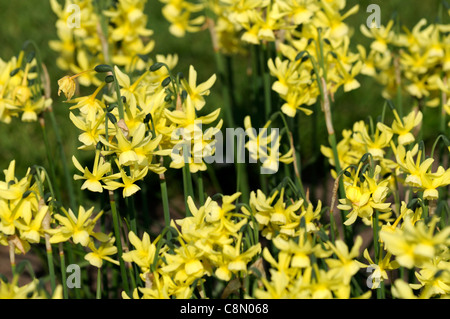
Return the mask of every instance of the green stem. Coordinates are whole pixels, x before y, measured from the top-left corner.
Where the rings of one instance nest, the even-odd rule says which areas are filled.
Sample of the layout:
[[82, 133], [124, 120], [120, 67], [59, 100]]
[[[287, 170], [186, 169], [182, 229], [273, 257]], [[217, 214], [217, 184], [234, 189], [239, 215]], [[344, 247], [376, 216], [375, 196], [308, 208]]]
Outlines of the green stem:
[[[160, 179], [160, 186], [162, 199], [164, 216], [165, 224], [166, 227], [169, 227], [171, 218], [170, 219], [169, 201], [168, 197], [167, 186], [165, 177], [165, 173], [159, 175]], [[170, 232], [168, 235], [168, 239], [170, 240], [172, 235]]]
[[333, 207], [331, 207], [329, 215], [330, 215], [330, 224], [331, 232], [330, 230], [331, 235], [331, 239], [333, 244], [335, 243], [336, 231], [336, 226], [337, 226], [334, 218]]
[[373, 231], [373, 235], [374, 255], [374, 260], [375, 264], [378, 264], [379, 260], [379, 255], [380, 249], [378, 235], [378, 211], [375, 210], [373, 217], [373, 226], [372, 224]]
[[191, 213], [188, 206], [188, 202], [187, 202], [189, 195], [193, 200], [194, 198], [194, 194], [192, 181], [192, 177], [191, 175], [189, 162], [190, 158], [187, 156], [190, 156], [189, 146], [185, 143], [183, 146], [183, 151], [184, 165], [182, 169], [183, 177], [184, 196], [185, 198], [186, 216], [191, 216]]
[[380, 298], [378, 299], [385, 299], [385, 285], [384, 281], [381, 281], [380, 284], [380, 288], [377, 290], [380, 290]]
[[205, 201], [204, 183], [203, 179], [202, 172], [198, 171], [195, 175], [197, 183], [198, 188], [199, 198], [200, 205], [203, 205]]
[[[440, 131], [442, 135], [446, 138], [447, 134], [446, 135], [447, 129], [447, 113], [445, 109], [444, 105], [447, 101], [447, 94], [444, 92], [442, 92], [440, 111], [441, 111], [440, 120]], [[440, 145], [439, 152], [439, 160], [442, 164], [447, 148], [443, 146], [445, 145]], [[444, 190], [442, 199], [447, 200], [449, 191], [445, 191]], [[447, 75], [444, 80], [444, 82], [447, 86], [447, 80], [448, 82]]]
[[124, 284], [124, 289], [130, 296], [130, 288], [128, 278], [124, 261], [122, 257], [123, 252], [121, 236], [120, 231], [120, 224], [119, 226], [120, 221], [119, 219], [120, 217], [117, 210], [116, 202], [114, 196], [114, 192], [110, 191], [109, 193], [109, 197], [112, 215], [113, 221], [113, 226], [116, 239], [117, 251], [120, 266], [121, 278]]
[[[245, 141], [239, 135], [237, 138], [237, 153], [236, 155], [237, 159], [236, 163], [237, 175], [236, 177], [237, 181], [236, 192], [242, 192], [241, 198], [244, 203], [248, 203], [249, 199], [249, 190], [248, 177], [245, 162], [245, 153], [243, 157], [240, 151], [244, 151], [244, 145]], [[242, 163], [240, 162], [242, 159]]]
[[185, 201], [186, 216], [191, 216], [191, 213], [188, 204], [188, 197], [190, 197], [194, 198], [193, 193], [193, 191], [192, 180], [188, 161], [186, 162], [182, 169], [183, 175], [183, 185]]
[[[340, 162], [338, 154], [337, 147], [336, 137], [334, 133], [333, 133], [329, 135], [329, 142], [331, 146], [335, 163], [335, 169], [337, 174], [341, 173], [341, 169]], [[339, 184], [339, 194], [340, 198], [344, 198], [345, 196], [345, 191], [344, 189], [342, 179]]]
[[[318, 112], [319, 108], [317, 102], [316, 104], [315, 102], [313, 111], [311, 125], [312, 123], [312, 154], [314, 160], [317, 161], [318, 158], [320, 153], [319, 148], [320, 142], [318, 139], [318, 123], [319, 119]], [[312, 176], [312, 180], [317, 181], [317, 172], [314, 168], [311, 171]], [[299, 141], [300, 143], [302, 130], [300, 124], [299, 122], [298, 124], [298, 135]], [[311, 187], [311, 198], [316, 198], [315, 195], [315, 191], [316, 187]], [[299, 121], [300, 123], [300, 118], [299, 116]]]
[[112, 74], [114, 77], [114, 85], [116, 96], [117, 101], [118, 105], [119, 119], [123, 120], [124, 118], [124, 106], [122, 98], [120, 93], [120, 89], [118, 81], [113, 67], [112, 70]]
[[104, 63], [109, 64], [111, 60], [111, 54], [109, 46], [107, 39], [108, 39], [108, 25], [109, 23], [106, 16], [102, 12], [107, 9], [107, 6], [105, 5], [105, 1], [96, 1], [97, 5], [96, 7], [98, 16], [101, 16], [100, 21], [101, 31], [99, 35], [101, 44], [102, 46], [102, 52], [104, 56]]
[[425, 219], [429, 217], [429, 207], [428, 200], [425, 200], [423, 197], [424, 192], [420, 192], [419, 198], [421, 199], [422, 203], [423, 212], [422, 213], [422, 217]]
[[96, 299], [101, 299], [101, 281], [102, 274], [100, 266], [97, 271], [97, 280], [96, 295]]
[[[319, 55], [318, 55], [320, 59], [319, 58], [319, 63], [320, 67], [323, 72], [323, 76], [325, 80], [326, 83], [327, 81], [327, 68], [325, 67], [324, 50], [324, 46], [321, 29], [318, 29], [318, 43]], [[319, 74], [316, 75], [319, 76]], [[316, 47], [317, 49], [317, 44]]]
[[444, 139], [446, 138], [445, 135], [446, 134], [442, 134], [438, 136], [433, 144], [432, 149], [430, 154], [430, 158], [434, 158], [434, 155], [436, 147], [438, 143], [441, 138]]
[[402, 265], [399, 269], [399, 278], [403, 280], [404, 280], [405, 274], [405, 269]]
[[135, 274], [134, 276], [133, 265], [131, 263], [127, 263], [127, 265], [129, 276], [131, 280], [131, 283], [132, 291], [137, 288]]
[[56, 280], [54, 264], [53, 257], [53, 253], [50, 245], [50, 249], [47, 249], [47, 257], [49, 272], [51, 287], [52, 295], [56, 288]]
[[394, 180], [395, 188], [394, 195], [394, 199], [396, 211], [398, 214], [399, 216], [401, 213], [401, 209], [400, 196], [400, 190], [398, 186], [398, 178], [396, 174], [394, 174]]
[[59, 245], [59, 252], [61, 269], [61, 273], [63, 289], [63, 297], [64, 299], [68, 299], [68, 289], [66, 281], [67, 280], [66, 275], [66, 269], [65, 256], [64, 252], [63, 245], [61, 242]]

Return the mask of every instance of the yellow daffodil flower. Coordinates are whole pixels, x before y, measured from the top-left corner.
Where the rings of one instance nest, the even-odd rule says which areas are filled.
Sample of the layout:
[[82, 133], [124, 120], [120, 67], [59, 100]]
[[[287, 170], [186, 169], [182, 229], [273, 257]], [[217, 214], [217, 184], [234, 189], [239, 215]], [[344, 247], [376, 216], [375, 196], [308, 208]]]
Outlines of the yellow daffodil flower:
[[117, 249], [114, 245], [115, 238], [113, 236], [111, 239], [105, 242], [101, 243], [99, 247], [96, 247], [92, 240], [88, 245], [91, 251], [90, 253], [86, 254], [84, 258], [92, 265], [98, 268], [101, 268], [103, 264], [103, 259], [117, 265], [120, 263], [116, 260], [114, 260], [109, 256], [117, 253]]
[[94, 210], [94, 206], [86, 211], [84, 207], [80, 206], [78, 212], [77, 217], [70, 208], [68, 212], [63, 208], [62, 210], [65, 216], [55, 213], [54, 218], [60, 223], [60, 227], [46, 231], [51, 234], [50, 243], [56, 243], [65, 242], [72, 238], [75, 244], [80, 244], [85, 247], [89, 244], [91, 236], [102, 242], [104, 242], [110, 238], [105, 234], [100, 232], [95, 232], [94, 229], [96, 223], [103, 213], [103, 211], [98, 214], [93, 218], [90, 218]]

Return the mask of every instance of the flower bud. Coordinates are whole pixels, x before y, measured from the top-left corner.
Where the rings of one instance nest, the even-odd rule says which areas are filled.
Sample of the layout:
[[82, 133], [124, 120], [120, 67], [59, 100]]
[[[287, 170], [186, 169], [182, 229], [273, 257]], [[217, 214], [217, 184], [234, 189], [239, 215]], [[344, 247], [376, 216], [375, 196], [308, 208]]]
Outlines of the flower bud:
[[110, 65], [104, 64], [99, 64], [101, 65], [98, 65], [93, 69], [98, 73], [112, 72], [112, 67]]
[[72, 77], [68, 76], [65, 76], [59, 80], [58, 81], [58, 85], [59, 87], [58, 92], [58, 96], [60, 96], [61, 90], [65, 95], [68, 101], [69, 100], [70, 100], [74, 94], [76, 89], [76, 83]]

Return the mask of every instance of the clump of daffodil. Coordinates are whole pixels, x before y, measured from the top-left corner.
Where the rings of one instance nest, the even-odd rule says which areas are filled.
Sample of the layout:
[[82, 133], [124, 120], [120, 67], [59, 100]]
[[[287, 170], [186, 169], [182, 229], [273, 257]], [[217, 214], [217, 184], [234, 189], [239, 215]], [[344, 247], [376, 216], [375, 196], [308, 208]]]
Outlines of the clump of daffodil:
[[[10, 283], [0, 281], [0, 298], [40, 298], [47, 298], [47, 294], [37, 284], [38, 279], [32, 274], [34, 280], [28, 284], [20, 287], [17, 284], [19, 274], [16, 262], [16, 254], [27, 254], [33, 246], [46, 248], [53, 298], [62, 298], [62, 287], [56, 284], [52, 254], [52, 234], [55, 234], [55, 228], [59, 226], [58, 221], [59, 216], [56, 212], [58, 205], [53, 194], [53, 189], [46, 172], [42, 167], [36, 166], [28, 168], [24, 176], [20, 178], [16, 176], [16, 161], [12, 160], [7, 169], [3, 170], [5, 178], [0, 181], [0, 245], [9, 247], [9, 255], [13, 277]], [[45, 193], [47, 186], [43, 184], [47, 182], [51, 193]], [[74, 230], [73, 235], [79, 237]]]
[[15, 175], [15, 161], [14, 159], [4, 171], [5, 179], [0, 182], [0, 233], [4, 240], [0, 241], [2, 245], [13, 245], [15, 253], [24, 254], [30, 249], [30, 244], [39, 244], [45, 236], [47, 229], [46, 223], [51, 218], [52, 210], [45, 202], [41, 193], [42, 183], [45, 179], [45, 175], [39, 172], [39, 177], [36, 181], [30, 169], [28, 169], [24, 177], [19, 179]]
[[185, 0], [181, 1], [161, 0], [164, 4], [162, 13], [170, 23], [170, 32], [180, 38], [188, 32], [197, 32], [204, 29], [209, 29], [211, 35], [214, 51], [229, 54], [239, 54], [249, 51], [252, 46], [265, 51], [268, 45], [274, 44], [279, 54], [277, 58], [264, 58], [264, 67], [269, 69], [263, 71], [277, 79], [272, 87], [284, 102], [280, 109], [287, 115], [293, 118], [299, 109], [308, 115], [313, 112], [307, 107], [315, 104], [321, 93], [317, 79], [324, 77], [330, 92], [334, 94], [341, 86], [346, 93], [361, 86], [356, 78], [363, 66], [358, 53], [354, 53], [349, 50], [350, 28], [344, 21], [359, 10], [358, 4], [343, 13], [347, 1], [331, 2], [303, 1], [240, 1], [234, 0], [218, 1], [205, 1], [200, 4]]
[[[338, 156], [339, 162], [342, 168], [348, 167], [351, 165], [358, 165], [361, 158], [366, 152], [365, 146], [360, 144], [362, 143], [357, 143], [354, 138], [355, 133], [353, 130], [345, 129], [342, 132], [342, 139], [338, 142], [336, 147]], [[332, 148], [322, 145], [321, 145], [320, 149], [322, 154], [327, 158], [330, 164], [334, 167], [336, 167], [336, 163], [333, 154]], [[332, 168], [331, 173], [334, 178], [336, 178], [338, 173]]]
[[[341, 167], [358, 166], [360, 158], [369, 153], [372, 159], [377, 162], [381, 169], [381, 175], [390, 176], [390, 185], [396, 180], [403, 185], [412, 187], [414, 191], [423, 191], [424, 199], [437, 200], [439, 196], [438, 189], [449, 185], [449, 170], [440, 165], [432, 172], [433, 158], [424, 158], [424, 150], [419, 148], [413, 129], [421, 125], [423, 116], [422, 112], [413, 110], [401, 119], [397, 111], [393, 108], [394, 120], [390, 126], [380, 122], [375, 125], [359, 121], [354, 124], [352, 130], [346, 130], [342, 131], [343, 139], [337, 143], [337, 151]], [[328, 158], [331, 165], [335, 166], [333, 151], [330, 147], [321, 146], [321, 152]], [[346, 175], [341, 175], [345, 182], [352, 183]], [[337, 177], [336, 171], [332, 170], [333, 177]]]
[[101, 242], [107, 242], [109, 239], [109, 235], [94, 230], [95, 226], [98, 220], [104, 212], [98, 213], [93, 219], [94, 206], [87, 210], [81, 205], [76, 215], [74, 213], [71, 209], [67, 210], [63, 208], [61, 210], [64, 214], [54, 214], [54, 219], [58, 221], [58, 226], [48, 231], [51, 234], [50, 243], [56, 243], [65, 242], [71, 239], [74, 244], [79, 244], [87, 248], [93, 237]]
[[255, 192], [251, 191], [249, 204], [252, 210], [252, 213], [258, 223], [261, 234], [269, 240], [280, 234], [288, 238], [294, 236], [298, 233], [300, 224], [300, 209], [304, 203], [304, 199], [294, 200], [285, 198], [285, 190], [281, 188], [281, 191], [276, 190], [270, 196], [266, 196], [260, 189]]
[[37, 70], [37, 62], [34, 56], [25, 56], [25, 52], [21, 51], [17, 57], [13, 57], [8, 61], [4, 61], [0, 58], [0, 122], [9, 123], [16, 117], [25, 122], [35, 122], [44, 111], [52, 105], [52, 99], [43, 95], [43, 88], [40, 83], [39, 76]]
[[164, 5], [162, 9], [162, 13], [164, 17], [170, 24], [169, 29], [170, 33], [177, 37], [184, 37], [187, 32], [196, 32], [200, 31], [203, 24], [205, 20], [205, 16], [197, 13], [201, 11], [205, 8], [203, 3], [194, 3], [187, 1], [160, 0]]
[[387, 225], [382, 228], [380, 232], [380, 237], [388, 253], [395, 257], [395, 260], [400, 266], [408, 268], [417, 268], [416, 275], [418, 283], [410, 284], [408, 289], [403, 280], [396, 281], [392, 289], [393, 294], [398, 298], [414, 298], [418, 297], [423, 298], [448, 297], [450, 290], [448, 289], [449, 279], [447, 274], [450, 270], [449, 265], [450, 258], [448, 248], [450, 236], [450, 227], [440, 228], [437, 224], [439, 220], [438, 216], [433, 216], [427, 224], [423, 218], [422, 212], [419, 217], [411, 212], [406, 211], [398, 219], [394, 225]]
[[[81, 188], [100, 193], [106, 190], [113, 191], [121, 188], [123, 197], [129, 197], [139, 191], [138, 181], [142, 180], [150, 173], [163, 174], [166, 169], [161, 159], [170, 155], [170, 167], [178, 169], [189, 165], [190, 172], [206, 171], [205, 158], [215, 154], [215, 136], [221, 128], [222, 119], [215, 126], [203, 127], [217, 120], [220, 114], [220, 108], [206, 115], [198, 116], [206, 104], [205, 97], [210, 94], [210, 90], [215, 81], [215, 74], [205, 82], [197, 84], [197, 72], [192, 65], [187, 79], [180, 75], [175, 78], [171, 73], [177, 62], [177, 56], [165, 56], [157, 55], [157, 62], [152, 67], [133, 78], [116, 66], [100, 65], [92, 70], [82, 71], [88, 73], [106, 74], [105, 81], [90, 95], [73, 98], [67, 101], [71, 105], [70, 120], [80, 131], [79, 140], [81, 144], [79, 149], [95, 153], [92, 168], [83, 166], [76, 157], [72, 157], [73, 163], [79, 172], [73, 176], [77, 180], [84, 180]], [[106, 83], [113, 83], [111, 91], [107, 90]], [[81, 73], [68, 78], [81, 78]], [[64, 91], [64, 86], [59, 88]]]
[[413, 223], [410, 215], [406, 215], [400, 225], [394, 228], [389, 226], [384, 227], [380, 232], [380, 237], [384, 244], [388, 252], [392, 253], [400, 265], [407, 268], [417, 267], [421, 267], [441, 254], [447, 254], [447, 248], [450, 231], [449, 226], [436, 232], [436, 225], [438, 221], [437, 217], [433, 218], [427, 225], [423, 220], [419, 220]]
[[[0, 279], [0, 299], [48, 299], [46, 292], [41, 288], [39, 284], [39, 280], [35, 278], [35, 279], [26, 284], [19, 286], [18, 279], [19, 281], [19, 276], [16, 275], [10, 283], [3, 281], [3, 279]], [[62, 286], [58, 285], [50, 299], [62, 299]]]
[[429, 200], [437, 200], [439, 197], [439, 188], [444, 187], [450, 184], [450, 169], [445, 169], [443, 166], [439, 165], [433, 173], [432, 169], [432, 165], [435, 160], [432, 158], [425, 158], [425, 154], [423, 149], [419, 149], [419, 145], [415, 144], [410, 150], [406, 151], [405, 147], [400, 145], [396, 148], [393, 144], [393, 148], [396, 158], [398, 176], [403, 176], [405, 185], [413, 187], [414, 190], [423, 192], [423, 198]]
[[[260, 278], [261, 284], [254, 292], [255, 298], [270, 299], [316, 299], [351, 298], [351, 278], [356, 275], [360, 267], [358, 259], [362, 242], [361, 236], [357, 238], [350, 252], [348, 247], [343, 241], [339, 240], [333, 243], [329, 241], [323, 242], [317, 241], [316, 234], [309, 233], [302, 227], [296, 236], [285, 240], [280, 235], [271, 240], [277, 249], [277, 253], [271, 253], [267, 246], [263, 251], [263, 257], [269, 264], [269, 275]], [[371, 294], [369, 291], [361, 295], [352, 297], [369, 298]], [[326, 263], [326, 267], [321, 266]]]
[[363, 24], [360, 31], [367, 37], [373, 39], [368, 53], [365, 48], [359, 47], [364, 62], [363, 73], [376, 79], [383, 87], [383, 96], [387, 99], [394, 99], [399, 92], [423, 101], [428, 107], [436, 107], [441, 103], [448, 103], [442, 100], [442, 93], [448, 93], [448, 89], [449, 53], [449, 40], [447, 34], [450, 25], [438, 22], [430, 23], [425, 19], [421, 19], [412, 29], [402, 26], [396, 31], [395, 21], [390, 20], [387, 25], [379, 28], [368, 28]]
[[[277, 6], [281, 12], [273, 13], [287, 22], [287, 26], [283, 34], [283, 38], [275, 39], [281, 55], [274, 59], [268, 59], [268, 65], [271, 75], [277, 79], [272, 85], [272, 89], [279, 94], [284, 103], [281, 107], [281, 111], [290, 117], [294, 117], [299, 109], [308, 116], [313, 112], [305, 106], [310, 106], [316, 103], [322, 93], [318, 79], [324, 79], [329, 92], [332, 96], [342, 87], [345, 92], [357, 89], [360, 85], [356, 77], [362, 71], [362, 64], [358, 53], [354, 53], [349, 50], [350, 37], [349, 28], [344, 21], [348, 16], [353, 14], [358, 10], [358, 6], [354, 6], [345, 13], [340, 12], [345, 6], [345, 0], [339, 6], [326, 2], [317, 3], [313, 1], [308, 1], [300, 5], [292, 0], [286, 4]], [[302, 26], [300, 30], [296, 28], [300, 23]], [[275, 6], [271, 6], [272, 10], [276, 11]]]
[[[134, 246], [134, 249], [130, 251], [123, 254], [122, 257], [125, 261], [134, 263], [140, 268], [141, 272], [141, 276], [145, 279], [148, 273], [149, 273], [157, 255], [157, 253], [163, 253], [166, 248], [163, 248], [157, 252], [157, 244], [161, 238], [159, 235], [152, 243], [148, 233], [144, 232], [142, 239], [143, 240], [139, 239], [135, 233], [131, 231], [128, 235], [129, 242]], [[156, 266], [160, 266], [161, 262], [160, 259], [156, 265]]]
[[[181, 246], [178, 254], [173, 255], [169, 252], [166, 253], [167, 265], [162, 268], [162, 272], [171, 273], [176, 283], [178, 277], [180, 283], [186, 282], [185, 275], [191, 275], [191, 280], [197, 276], [210, 276], [214, 275], [221, 280], [228, 281], [235, 275], [247, 273], [247, 265], [261, 251], [260, 242], [250, 246], [242, 240], [244, 235], [240, 230], [249, 223], [248, 216], [237, 208], [234, 203], [241, 193], [237, 193], [230, 196], [223, 196], [220, 203], [208, 198], [203, 206], [197, 208], [190, 197], [189, 206], [193, 216], [175, 221], [180, 227], [180, 234], [178, 238]], [[179, 267], [184, 264], [184, 269]]]
[[[367, 153], [371, 155], [373, 159], [379, 162], [383, 174], [390, 172], [393, 166], [392, 160], [385, 155], [390, 151], [391, 141], [394, 135], [392, 129], [379, 121], [374, 129], [370, 124], [363, 121], [358, 121], [353, 124], [352, 130], [344, 129], [342, 132], [342, 140], [338, 142], [336, 148], [341, 168], [345, 168], [353, 165], [358, 166], [361, 158]], [[328, 158], [330, 164], [335, 167], [336, 165], [332, 148], [321, 145], [321, 151], [324, 156]], [[334, 170], [332, 170], [333, 177], [336, 178], [338, 173]]]
[[397, 110], [394, 109], [393, 111], [395, 118], [390, 127], [388, 127], [382, 123], [378, 124], [381, 128], [391, 132], [397, 136], [399, 145], [407, 145], [412, 143], [416, 141], [416, 139], [412, 131], [414, 128], [422, 124], [423, 114], [421, 111], [412, 111], [406, 116], [402, 118], [399, 117]]
[[205, 158], [214, 154], [216, 141], [215, 137], [222, 127], [223, 121], [221, 118], [214, 126], [204, 127], [216, 121], [220, 115], [221, 109], [218, 108], [210, 113], [203, 115], [199, 115], [206, 104], [205, 99], [210, 93], [210, 89], [215, 82], [216, 76], [212, 76], [205, 82], [197, 84], [197, 72], [193, 66], [190, 66], [188, 79], [180, 78], [180, 88], [169, 92], [174, 98], [175, 106], [164, 109], [164, 116], [167, 121], [167, 125], [173, 128], [170, 132], [170, 147], [172, 150], [170, 155], [172, 160], [170, 167], [175, 168], [181, 168], [188, 164], [191, 172], [193, 173], [206, 170]]
[[[147, 60], [143, 57], [151, 53], [154, 47], [154, 41], [150, 38], [154, 32], [146, 27], [148, 18], [144, 11], [147, 0], [121, 0], [116, 3], [105, 6], [105, 3], [98, 3], [92, 0], [86, 1], [82, 0], [66, 1], [61, 4], [56, 0], [50, 0], [51, 8], [57, 17], [56, 28], [58, 39], [50, 41], [49, 45], [55, 51], [59, 53], [56, 63], [61, 70], [74, 74], [93, 68], [98, 64], [113, 63], [122, 67], [129, 71], [137, 69], [142, 70], [147, 67]], [[81, 86], [100, 85], [101, 81], [94, 73], [85, 73], [78, 79]]]
[[197, 208], [191, 196], [188, 202], [192, 216], [171, 222], [171, 226], [179, 231], [175, 239], [172, 239], [173, 245], [164, 244], [158, 248], [158, 243], [161, 239], [161, 235], [152, 242], [148, 234], [144, 233], [142, 241], [133, 233], [129, 233], [129, 238], [135, 249], [123, 255], [124, 260], [136, 263], [141, 270], [141, 277], [145, 283], [145, 287], [133, 293], [133, 298], [156, 298], [157, 296], [167, 298], [171, 296], [178, 298], [190, 298], [196, 286], [207, 277], [213, 276], [224, 281], [229, 281], [235, 276], [246, 274], [248, 265], [261, 250], [260, 242], [249, 246], [248, 242], [243, 240], [243, 236], [249, 236], [240, 230], [250, 225], [248, 216], [245, 211], [240, 211], [234, 203], [241, 193], [237, 193], [229, 196], [223, 196], [220, 202], [214, 200], [209, 197], [203, 206]]
[[372, 218], [375, 210], [384, 213], [379, 216], [380, 219], [388, 219], [391, 214], [391, 203], [386, 201], [387, 197], [391, 191], [390, 191], [388, 179], [383, 179], [380, 175], [381, 167], [377, 165], [371, 173], [370, 169], [363, 174], [360, 169], [364, 166], [361, 162], [356, 172], [353, 177], [353, 181], [345, 183], [345, 190], [346, 198], [339, 199], [340, 205], [337, 207], [342, 210], [350, 211], [346, 216], [347, 218], [344, 224], [349, 225], [353, 224], [359, 216], [366, 225], [372, 225]]

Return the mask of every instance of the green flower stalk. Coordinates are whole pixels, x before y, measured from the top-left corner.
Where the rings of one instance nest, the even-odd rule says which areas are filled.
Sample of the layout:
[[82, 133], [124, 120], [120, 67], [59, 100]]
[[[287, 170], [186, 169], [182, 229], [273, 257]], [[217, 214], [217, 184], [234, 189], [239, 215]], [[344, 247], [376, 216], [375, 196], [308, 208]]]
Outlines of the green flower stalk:
[[124, 290], [130, 293], [130, 287], [127, 274], [126, 267], [124, 261], [122, 257], [123, 253], [122, 241], [121, 238], [122, 238], [120, 230], [120, 217], [117, 208], [114, 193], [113, 191], [109, 191], [109, 197], [112, 215], [113, 221], [113, 225], [115, 236], [117, 240], [117, 253], [120, 265], [121, 278], [124, 284]]
[[63, 286], [63, 297], [64, 299], [68, 299], [69, 295], [68, 289], [66, 281], [67, 280], [66, 271], [66, 266], [64, 249], [64, 245], [63, 243], [59, 243], [59, 253], [60, 261], [61, 275]]

